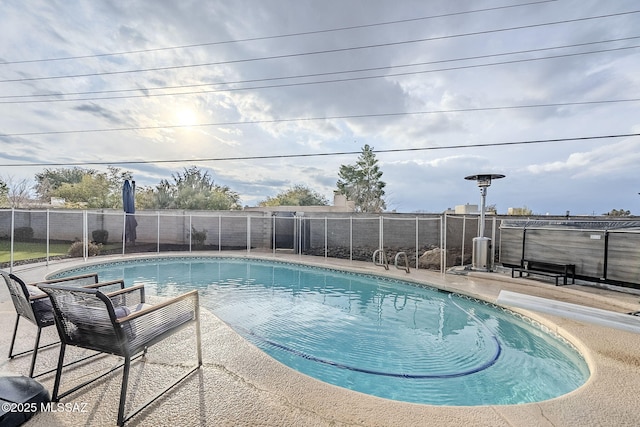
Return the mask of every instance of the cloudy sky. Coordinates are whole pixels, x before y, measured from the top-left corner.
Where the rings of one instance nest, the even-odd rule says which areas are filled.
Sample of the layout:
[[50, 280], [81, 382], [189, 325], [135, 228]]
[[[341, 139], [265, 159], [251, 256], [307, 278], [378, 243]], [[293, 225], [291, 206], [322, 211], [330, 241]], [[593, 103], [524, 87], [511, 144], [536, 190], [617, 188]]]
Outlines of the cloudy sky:
[[527, 207], [537, 214], [599, 214], [625, 208], [640, 216], [640, 6], [636, 0], [493, 0], [477, 1], [423, 0], [233, 0], [119, 0], [3, 0], [0, 18], [0, 179], [15, 181], [32, 178], [43, 169], [78, 166], [102, 170], [111, 165], [132, 171], [137, 184], [153, 186], [192, 165], [208, 170], [216, 182], [238, 192], [244, 205], [253, 205], [296, 184], [305, 185], [332, 199], [340, 165], [354, 164], [363, 145], [373, 146], [385, 180], [387, 209], [402, 212], [438, 212], [465, 203], [480, 204], [480, 194], [474, 182], [464, 181], [466, 175], [496, 172], [507, 176], [490, 187], [487, 202], [504, 214], [509, 207]]

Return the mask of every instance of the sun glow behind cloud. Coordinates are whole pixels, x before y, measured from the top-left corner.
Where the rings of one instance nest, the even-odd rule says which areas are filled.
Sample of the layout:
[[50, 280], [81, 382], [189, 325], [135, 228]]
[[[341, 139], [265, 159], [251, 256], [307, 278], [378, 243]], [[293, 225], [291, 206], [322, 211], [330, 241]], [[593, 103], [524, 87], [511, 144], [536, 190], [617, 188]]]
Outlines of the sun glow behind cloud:
[[199, 118], [197, 113], [193, 109], [189, 108], [180, 108], [175, 112], [176, 124], [183, 127], [189, 128], [198, 124], [199, 124]]

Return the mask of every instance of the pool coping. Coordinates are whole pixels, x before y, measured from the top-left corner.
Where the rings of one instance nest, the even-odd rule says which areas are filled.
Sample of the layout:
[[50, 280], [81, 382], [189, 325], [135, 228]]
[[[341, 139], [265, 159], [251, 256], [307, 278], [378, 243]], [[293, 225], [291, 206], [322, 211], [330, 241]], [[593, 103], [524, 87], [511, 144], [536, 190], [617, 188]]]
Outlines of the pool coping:
[[[203, 313], [204, 368], [161, 401], [132, 420], [128, 425], [165, 425], [167, 420], [180, 425], [389, 425], [456, 425], [467, 424], [484, 426], [593, 425], [636, 425], [639, 413], [636, 400], [640, 392], [640, 340], [637, 335], [549, 315], [513, 309], [540, 322], [567, 339], [581, 351], [593, 374], [583, 386], [564, 396], [541, 402], [518, 405], [498, 405], [463, 407], [434, 406], [393, 401], [363, 394], [327, 384], [294, 371], [271, 358], [240, 337], [211, 313]], [[223, 252], [190, 254], [194, 256], [215, 256], [264, 259], [313, 265], [393, 278], [420, 283], [494, 303], [499, 293], [503, 289], [624, 312], [638, 310], [638, 296], [593, 289], [579, 285], [557, 287], [553, 284], [525, 279], [512, 279], [500, 273], [469, 272], [465, 274], [445, 274], [424, 270], [413, 270], [408, 274], [400, 270], [385, 270], [370, 263], [286, 254]], [[113, 423], [115, 414], [110, 403], [112, 394], [117, 393], [120, 376], [116, 376], [105, 383], [69, 396], [72, 401], [86, 400], [93, 408], [89, 414], [67, 413], [40, 413], [26, 425], [65, 425]], [[109, 256], [87, 260], [65, 260], [44, 265], [28, 265], [15, 268], [14, 272], [29, 281], [41, 280], [58, 271], [77, 265], [110, 262], [123, 256]], [[12, 325], [15, 314], [5, 291], [0, 291], [0, 317], [5, 325]], [[0, 370], [24, 373], [28, 360], [22, 358], [0, 361]], [[157, 257], [185, 257], [185, 253], [127, 255], [125, 259]], [[40, 353], [38, 360], [45, 364], [55, 364], [57, 351]], [[10, 340], [11, 328], [3, 328], [0, 339], [3, 345]], [[168, 363], [151, 360], [149, 371]], [[51, 389], [52, 377], [42, 378], [43, 384]], [[138, 385], [141, 395], [147, 386], [144, 381]], [[181, 343], [174, 350], [180, 352]]]

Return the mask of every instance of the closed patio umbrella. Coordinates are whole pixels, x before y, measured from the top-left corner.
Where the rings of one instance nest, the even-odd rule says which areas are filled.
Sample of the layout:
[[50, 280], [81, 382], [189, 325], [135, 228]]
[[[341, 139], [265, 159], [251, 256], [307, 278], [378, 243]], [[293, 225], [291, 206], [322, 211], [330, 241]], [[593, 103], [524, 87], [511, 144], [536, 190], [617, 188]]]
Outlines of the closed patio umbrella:
[[129, 241], [135, 245], [137, 222], [135, 218], [135, 181], [124, 180], [123, 189], [123, 208], [126, 216], [125, 225], [125, 241]]

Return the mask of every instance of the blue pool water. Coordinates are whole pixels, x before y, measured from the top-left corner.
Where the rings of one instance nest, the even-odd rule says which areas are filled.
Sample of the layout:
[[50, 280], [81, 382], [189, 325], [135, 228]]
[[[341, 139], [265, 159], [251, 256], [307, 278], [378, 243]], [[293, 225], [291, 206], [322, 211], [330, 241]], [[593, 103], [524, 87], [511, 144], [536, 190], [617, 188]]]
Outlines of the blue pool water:
[[66, 275], [97, 270], [101, 280], [124, 278], [127, 285], [142, 284], [151, 295], [171, 296], [193, 289], [199, 289], [202, 305], [213, 312], [245, 338], [274, 358], [298, 371], [335, 385], [389, 399], [438, 405], [484, 405], [517, 404], [545, 400], [565, 394], [581, 386], [589, 377], [589, 370], [583, 358], [569, 343], [529, 319], [481, 301], [397, 280], [288, 263], [253, 259], [206, 257], [180, 257], [122, 261], [67, 271]]

